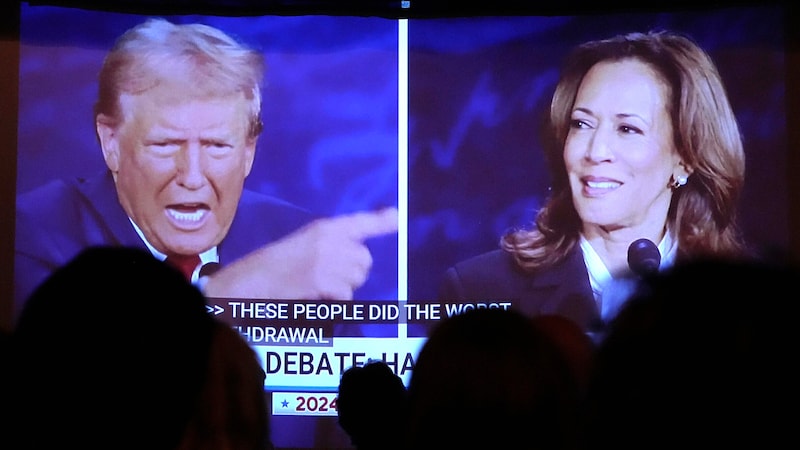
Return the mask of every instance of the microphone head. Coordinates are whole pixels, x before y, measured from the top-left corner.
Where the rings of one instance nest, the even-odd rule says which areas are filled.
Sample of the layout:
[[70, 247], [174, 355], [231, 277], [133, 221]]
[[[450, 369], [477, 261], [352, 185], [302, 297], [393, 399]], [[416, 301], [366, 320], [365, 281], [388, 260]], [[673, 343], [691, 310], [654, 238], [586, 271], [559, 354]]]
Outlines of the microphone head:
[[651, 241], [645, 238], [641, 238], [631, 243], [628, 249], [628, 254], [627, 258], [629, 266], [633, 272], [640, 276], [644, 276], [658, 272], [660, 266], [661, 256], [657, 246]]

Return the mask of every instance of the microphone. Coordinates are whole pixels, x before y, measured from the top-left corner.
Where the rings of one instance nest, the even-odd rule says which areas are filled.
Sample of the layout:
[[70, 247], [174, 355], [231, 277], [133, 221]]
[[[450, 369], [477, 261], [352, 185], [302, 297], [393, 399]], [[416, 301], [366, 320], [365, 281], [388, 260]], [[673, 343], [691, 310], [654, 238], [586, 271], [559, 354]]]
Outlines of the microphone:
[[628, 249], [627, 261], [629, 266], [633, 272], [642, 277], [656, 273], [660, 267], [661, 256], [657, 246], [651, 241], [645, 238], [641, 238], [631, 243]]

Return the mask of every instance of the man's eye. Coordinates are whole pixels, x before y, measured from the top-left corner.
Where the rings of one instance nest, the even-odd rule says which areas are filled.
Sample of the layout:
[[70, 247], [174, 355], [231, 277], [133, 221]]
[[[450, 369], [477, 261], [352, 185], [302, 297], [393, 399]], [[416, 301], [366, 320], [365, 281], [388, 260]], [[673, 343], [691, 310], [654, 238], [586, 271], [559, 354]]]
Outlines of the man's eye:
[[153, 142], [148, 144], [148, 146], [152, 151], [160, 153], [169, 153], [173, 152], [178, 151], [180, 147], [178, 143], [166, 141], [160, 141], [158, 142]]
[[233, 148], [233, 146], [229, 144], [221, 142], [210, 142], [205, 145], [205, 149], [210, 155], [217, 156], [224, 156], [230, 153]]

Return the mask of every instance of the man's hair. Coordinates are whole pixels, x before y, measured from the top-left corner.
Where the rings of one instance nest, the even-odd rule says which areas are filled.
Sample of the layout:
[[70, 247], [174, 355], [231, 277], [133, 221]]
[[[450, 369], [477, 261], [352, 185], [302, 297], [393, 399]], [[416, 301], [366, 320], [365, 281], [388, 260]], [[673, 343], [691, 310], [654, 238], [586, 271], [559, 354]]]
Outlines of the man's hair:
[[204, 24], [174, 24], [164, 19], [154, 17], [126, 31], [117, 41], [106, 57], [100, 72], [98, 97], [94, 110], [95, 117], [102, 114], [117, 124], [124, 119], [120, 99], [123, 94], [137, 95], [170, 81], [180, 80], [181, 88], [189, 90], [194, 95], [205, 98], [242, 94], [250, 103], [248, 137], [254, 139], [261, 133], [261, 85], [265, 68], [264, 59], [261, 53], [242, 44], [220, 30]]

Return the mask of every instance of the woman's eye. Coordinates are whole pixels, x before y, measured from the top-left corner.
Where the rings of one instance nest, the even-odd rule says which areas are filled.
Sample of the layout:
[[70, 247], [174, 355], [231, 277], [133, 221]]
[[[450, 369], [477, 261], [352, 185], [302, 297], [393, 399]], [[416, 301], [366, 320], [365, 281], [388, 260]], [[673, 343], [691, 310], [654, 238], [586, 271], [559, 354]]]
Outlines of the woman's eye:
[[641, 134], [641, 130], [635, 127], [630, 126], [626, 125], [619, 126], [619, 130], [623, 133], [628, 134]]
[[570, 127], [573, 128], [579, 128], [577, 129], [584, 128], [588, 128], [589, 126], [586, 122], [580, 119], [572, 119], [570, 122]]

